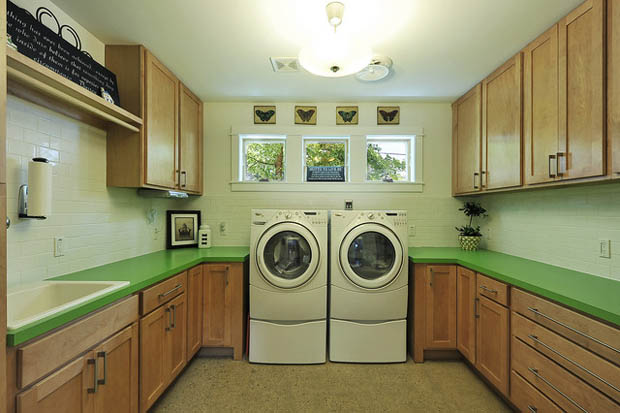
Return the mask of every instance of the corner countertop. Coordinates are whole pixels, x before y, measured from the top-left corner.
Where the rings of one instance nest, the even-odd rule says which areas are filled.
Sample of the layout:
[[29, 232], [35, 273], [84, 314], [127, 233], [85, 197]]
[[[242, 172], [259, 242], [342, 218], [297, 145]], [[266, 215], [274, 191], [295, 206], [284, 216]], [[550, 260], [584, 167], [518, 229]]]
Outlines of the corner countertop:
[[614, 324], [620, 326], [620, 281], [596, 276], [505, 254], [486, 250], [472, 251], [464, 251], [459, 248], [413, 247], [409, 249], [409, 258], [415, 263], [450, 264], [457, 264], [542, 296]]
[[210, 262], [245, 262], [249, 256], [249, 247], [213, 247], [206, 249], [191, 248], [160, 251], [53, 278], [53, 280], [105, 281], [129, 281], [129, 285], [123, 288], [86, 302], [76, 307], [71, 308], [14, 330], [7, 331], [7, 346], [15, 346], [83, 316], [102, 307], [171, 276], [201, 263]]

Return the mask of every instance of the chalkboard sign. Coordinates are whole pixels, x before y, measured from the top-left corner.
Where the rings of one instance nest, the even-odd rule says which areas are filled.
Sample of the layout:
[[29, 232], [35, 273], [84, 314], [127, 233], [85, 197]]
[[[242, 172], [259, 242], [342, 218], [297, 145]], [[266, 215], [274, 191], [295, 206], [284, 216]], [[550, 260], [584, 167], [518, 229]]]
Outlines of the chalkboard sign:
[[343, 166], [307, 166], [307, 171], [306, 182], [345, 182], [345, 171]]
[[[94, 60], [89, 55], [70, 43], [38, 20], [26, 10], [19, 7], [7, 0], [7, 34], [11, 35], [12, 41], [17, 45], [18, 51], [22, 54], [97, 95], [101, 97], [100, 88], [103, 88], [110, 94], [116, 105], [120, 106], [120, 102], [115, 74], [111, 72]], [[76, 40], [77, 45], [81, 47], [79, 38], [73, 29], [66, 25], [59, 27], [59, 31], [66, 27]], [[54, 17], [50, 12], [46, 11], [46, 15]]]

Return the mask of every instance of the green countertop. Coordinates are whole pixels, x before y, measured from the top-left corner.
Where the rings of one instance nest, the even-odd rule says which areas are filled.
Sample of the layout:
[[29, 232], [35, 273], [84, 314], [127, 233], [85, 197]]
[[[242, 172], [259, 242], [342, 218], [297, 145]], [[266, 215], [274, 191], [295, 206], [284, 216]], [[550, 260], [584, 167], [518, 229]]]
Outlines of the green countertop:
[[409, 249], [409, 257], [414, 263], [457, 264], [529, 291], [620, 326], [620, 281], [609, 279], [496, 252], [485, 250], [481, 250], [473, 252], [464, 251], [459, 248], [414, 247]]
[[129, 281], [129, 285], [123, 288], [96, 298], [78, 306], [74, 307], [19, 328], [7, 332], [7, 346], [14, 346], [38, 336], [104, 306], [144, 288], [201, 263], [208, 262], [243, 262], [249, 258], [249, 247], [213, 247], [208, 249], [192, 248], [160, 251], [81, 271], [53, 278], [55, 280], [65, 280], [94, 281], [98, 280]]

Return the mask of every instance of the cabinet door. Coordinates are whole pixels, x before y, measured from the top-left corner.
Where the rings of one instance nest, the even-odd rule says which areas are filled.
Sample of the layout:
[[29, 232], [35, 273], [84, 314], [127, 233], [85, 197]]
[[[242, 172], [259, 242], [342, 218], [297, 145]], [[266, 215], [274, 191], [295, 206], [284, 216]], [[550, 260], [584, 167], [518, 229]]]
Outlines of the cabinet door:
[[428, 265], [426, 269], [426, 343], [425, 348], [430, 349], [456, 349], [456, 266], [442, 266]]
[[521, 186], [522, 160], [521, 156], [522, 146], [521, 116], [522, 112], [522, 58], [520, 52], [483, 81], [483, 165], [481, 174], [481, 185], [483, 189], [494, 189]]
[[476, 347], [477, 351], [476, 358], [476, 367], [491, 383], [505, 395], [508, 395], [509, 373], [509, 310], [483, 296], [478, 295], [477, 340]]
[[199, 265], [189, 270], [188, 274], [187, 301], [187, 362], [193, 357], [201, 347], [202, 337], [203, 309], [203, 284], [202, 265]]
[[203, 288], [204, 293], [203, 300], [204, 306], [203, 337], [202, 344], [205, 346], [228, 346], [232, 343], [231, 336], [231, 290], [229, 287], [229, 265], [215, 265], [209, 264], [204, 266], [203, 271]]
[[145, 184], [168, 188], [173, 188], [177, 187], [178, 153], [178, 81], [174, 75], [153, 56], [150, 52], [146, 51], [145, 62], [146, 90], [145, 149], [146, 147], [145, 172]]
[[558, 175], [563, 179], [569, 179], [599, 176], [605, 174], [604, 163], [604, 126], [605, 120], [604, 104], [605, 90], [604, 73], [605, 41], [604, 0], [588, 0], [559, 22], [559, 101], [560, 107], [558, 169]]
[[452, 104], [453, 118], [453, 193], [458, 194], [478, 191], [482, 188], [480, 182], [481, 162], [481, 85], [479, 84]]
[[166, 356], [167, 383], [170, 383], [179, 374], [186, 364], [187, 344], [187, 309], [186, 294], [183, 293], [171, 301], [168, 305], [171, 317], [169, 328], [166, 332], [166, 348], [164, 353]]
[[608, 85], [607, 89], [608, 99], [608, 140], [610, 148], [609, 152], [610, 171], [612, 178], [620, 178], [620, 4], [616, 1], [608, 1], [608, 60], [607, 76]]
[[179, 117], [180, 131], [179, 135], [180, 145], [180, 189], [197, 193], [202, 193], [202, 153], [203, 131], [203, 109], [202, 101], [181, 83], [180, 87], [179, 110]]
[[83, 413], [92, 411], [96, 387], [95, 365], [96, 361], [92, 351], [72, 362], [17, 396], [17, 413], [63, 413], [68, 412]]
[[95, 350], [98, 366], [98, 391], [95, 395], [94, 404], [96, 413], [105, 413], [109, 412], [122, 413], [129, 413], [138, 411], [138, 367], [139, 329], [138, 324], [134, 323], [107, 340]]
[[554, 26], [535, 40], [523, 50], [524, 70], [523, 117], [525, 170], [524, 175], [526, 184], [535, 184], [549, 182], [556, 179], [558, 142], [559, 138], [558, 70], [559, 66], [558, 57], [558, 24]]
[[158, 308], [149, 314], [141, 318], [140, 323], [140, 411], [145, 412], [157, 399], [164, 390], [167, 383], [166, 381], [168, 377], [166, 373], [165, 352], [166, 334], [171, 321], [171, 315], [168, 307], [163, 306]]
[[475, 364], [476, 340], [475, 302], [476, 294], [476, 276], [474, 272], [462, 267], [457, 267], [457, 348], [461, 353], [465, 357], [473, 364]]

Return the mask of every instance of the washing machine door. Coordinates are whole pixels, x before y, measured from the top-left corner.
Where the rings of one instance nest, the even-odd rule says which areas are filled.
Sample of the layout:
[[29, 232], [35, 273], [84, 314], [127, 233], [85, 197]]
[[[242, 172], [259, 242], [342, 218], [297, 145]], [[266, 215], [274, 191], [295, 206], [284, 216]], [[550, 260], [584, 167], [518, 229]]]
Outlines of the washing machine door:
[[299, 223], [286, 222], [274, 225], [263, 233], [257, 245], [256, 256], [259, 270], [266, 281], [279, 288], [295, 288], [305, 284], [315, 275], [320, 259], [320, 253], [318, 243], [312, 232]]
[[346, 234], [340, 246], [340, 261], [341, 267], [346, 277], [357, 286], [368, 289], [378, 289], [387, 286], [394, 280], [401, 270], [403, 263], [402, 245], [393, 231], [381, 224], [365, 223], [355, 227]]

